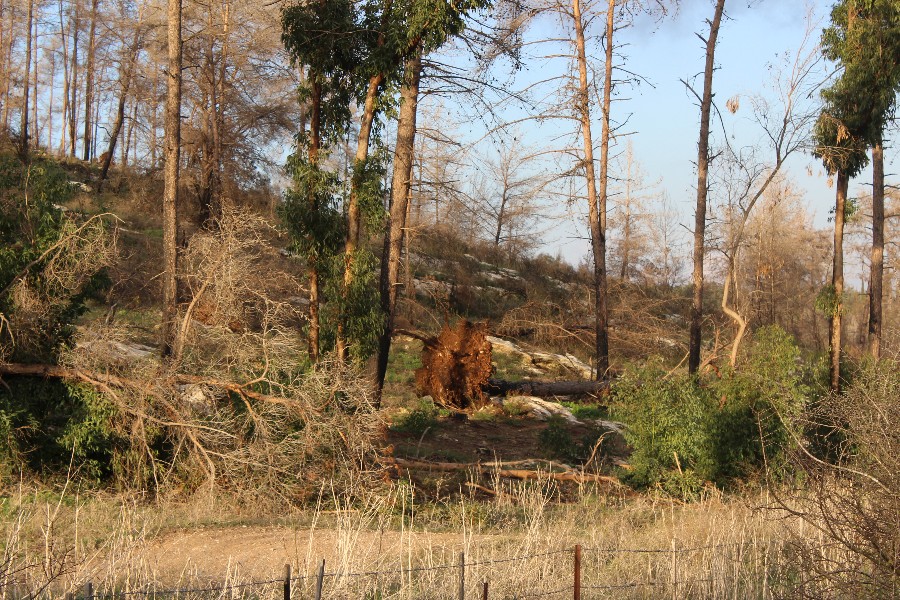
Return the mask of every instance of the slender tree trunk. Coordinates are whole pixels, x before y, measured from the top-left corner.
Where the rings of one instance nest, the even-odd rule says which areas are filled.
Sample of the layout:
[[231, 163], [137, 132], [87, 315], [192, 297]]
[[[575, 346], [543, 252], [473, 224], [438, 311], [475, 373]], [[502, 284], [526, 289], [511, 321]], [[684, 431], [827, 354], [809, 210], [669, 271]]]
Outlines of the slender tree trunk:
[[158, 99], [159, 67], [154, 60], [153, 67], [153, 75], [149, 101], [151, 113], [150, 136], [150, 163], [151, 171], [155, 170], [158, 164], [157, 157], [157, 150], [158, 142], [157, 138], [158, 126], [158, 106], [157, 97]]
[[77, 104], [78, 88], [78, 49], [80, 22], [80, 9], [79, 0], [75, 0], [73, 4], [73, 9], [74, 15], [71, 26], [72, 36], [72, 47], [70, 75], [71, 73], [70, 90], [71, 96], [69, 102], [69, 152], [71, 157], [76, 157], [77, 134], [78, 112]]
[[380, 284], [381, 306], [386, 321], [380, 339], [377, 359], [376, 386], [376, 405], [380, 404], [381, 394], [387, 369], [394, 323], [403, 235], [406, 225], [407, 205], [409, 201], [415, 145], [417, 106], [422, 63], [422, 51], [420, 45], [406, 63], [404, 82], [401, 91], [401, 100], [394, 157], [390, 207], [385, 235], [385, 247], [382, 259]]
[[844, 285], [843, 264], [843, 233], [845, 221], [845, 208], [849, 184], [849, 177], [840, 170], [837, 175], [837, 183], [835, 213], [834, 244], [832, 283], [835, 301], [831, 318], [830, 347], [830, 383], [832, 391], [839, 392], [841, 386], [840, 371], [842, 343], [841, 338], [841, 329], [843, 306], [842, 298]]
[[164, 173], [163, 224], [163, 235], [164, 249], [162, 340], [161, 351], [164, 357], [170, 357], [174, 351], [177, 332], [178, 270], [179, 265], [178, 248], [178, 218], [177, 211], [179, 200], [178, 196], [180, 157], [180, 127], [182, 84], [182, 0], [167, 0], [167, 38], [168, 42], [167, 93], [165, 110]]
[[60, 39], [63, 56], [63, 93], [61, 135], [58, 153], [60, 157], [65, 156], [66, 150], [66, 139], [67, 125], [69, 118], [70, 71], [69, 58], [69, 51], [68, 30], [64, 16], [63, 9], [63, 1], [59, 0], [58, 5], [58, 11], [60, 26]]
[[[351, 180], [351, 188], [347, 213], [347, 231], [345, 241], [344, 266], [344, 274], [342, 286], [342, 294], [346, 300], [353, 282], [353, 273], [354, 259], [360, 240], [362, 228], [359, 205], [359, 171], [365, 164], [368, 157], [371, 134], [376, 113], [376, 104], [385, 76], [383, 72], [378, 72], [370, 78], [364, 103], [354, 162], [354, 174]], [[337, 327], [336, 355], [339, 362], [349, 359], [349, 350], [345, 334], [343, 319], [340, 319]], [[385, 40], [385, 31], [392, 4], [391, 0], [387, 0], [383, 12], [381, 28], [377, 42], [378, 47], [382, 47]]]
[[32, 32], [34, 0], [28, 0], [26, 27], [26, 46], [25, 67], [23, 91], [23, 108], [21, 113], [20, 140], [20, 152], [23, 157], [27, 155], [29, 147], [29, 133], [28, 129], [29, 121], [29, 93], [30, 95], [29, 81], [31, 70]]
[[693, 294], [691, 312], [688, 369], [691, 374], [696, 373], [699, 368], [702, 338], [704, 271], [705, 237], [708, 185], [710, 117], [712, 102], [712, 84], [714, 68], [714, 57], [718, 33], [724, 8], [725, 0], [717, 0], [713, 19], [710, 23], [710, 31], [706, 43], [706, 57], [703, 93], [701, 101], [701, 114], [697, 164], [698, 168], [697, 198], [696, 205], [693, 254], [693, 272], [692, 276]]
[[[311, 252], [308, 265], [309, 293], [309, 316], [310, 320], [308, 344], [308, 351], [311, 362], [317, 365], [320, 355], [320, 326], [319, 307], [320, 303], [319, 282], [320, 284], [318, 256]], [[308, 154], [309, 161], [313, 168], [318, 168], [320, 147], [322, 90], [319, 73], [311, 72], [312, 86], [310, 124], [310, 144]], [[318, 212], [319, 206], [315, 192], [311, 187], [309, 200], [311, 205], [310, 209], [314, 213]]]
[[591, 244], [594, 264], [595, 312], [595, 344], [596, 378], [600, 379], [606, 377], [609, 365], [606, 255], [606, 213], [608, 157], [610, 130], [611, 78], [615, 0], [609, 0], [607, 16], [606, 59], [602, 115], [600, 177], [600, 188], [598, 192], [594, 166], [593, 145], [591, 131], [588, 70], [580, 0], [573, 0], [573, 16], [575, 32], [576, 56], [579, 73], [579, 83], [577, 103], [584, 143], [584, 164], [587, 187]]
[[879, 142], [872, 147], [873, 183], [873, 203], [872, 244], [870, 266], [870, 279], [868, 335], [869, 352], [876, 359], [880, 358], [881, 352], [883, 297], [884, 243], [884, 177], [883, 144]]
[[96, 45], [96, 25], [99, 0], [92, 0], [90, 18], [88, 45], [88, 51], [85, 75], [85, 116], [83, 150], [83, 160], [88, 161], [92, 160], [93, 140], [93, 125], [92, 121], [94, 97]]
[[39, 79], [39, 56], [40, 44], [39, 39], [40, 35], [38, 25], [40, 18], [40, 3], [36, 8], [39, 13], [32, 18], [32, 37], [33, 51], [31, 52], [32, 68], [32, 99], [31, 108], [32, 112], [31, 123], [31, 147], [38, 148], [40, 144], [40, 125], [38, 117]]
[[[9, 21], [9, 29], [6, 38], [6, 49], [5, 61], [4, 95], [2, 121], [4, 131], [9, 131], [10, 127], [10, 108], [11, 86], [12, 57], [15, 38], [15, 32], [14, 27], [16, 14], [15, 5], [11, 3], [8, 7]], [[2, 28], [2, 22], [0, 22], [0, 28]]]
[[[116, 146], [124, 121], [126, 104], [132, 81], [137, 54], [141, 43], [141, 33], [139, 29], [134, 32], [134, 39], [127, 50], [127, 54], [123, 53], [121, 60], [121, 67], [119, 75], [120, 86], [120, 94], [118, 102], [116, 117], [110, 137], [109, 144], [102, 164], [97, 186], [97, 193], [102, 192], [102, 186], [107, 176], [114, 154]], [[127, 157], [127, 148], [123, 155]]]

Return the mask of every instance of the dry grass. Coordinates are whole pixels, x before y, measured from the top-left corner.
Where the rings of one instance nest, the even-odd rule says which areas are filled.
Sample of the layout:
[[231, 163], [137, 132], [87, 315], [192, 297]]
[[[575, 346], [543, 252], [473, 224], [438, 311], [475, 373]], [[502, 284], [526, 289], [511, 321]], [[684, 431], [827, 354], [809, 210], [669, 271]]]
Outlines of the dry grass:
[[[459, 552], [465, 552], [467, 593], [477, 595], [484, 580], [490, 581], [490, 598], [566, 597], [572, 584], [573, 546], [583, 546], [583, 598], [656, 598], [770, 598], [790, 588], [785, 524], [738, 500], [711, 499], [697, 504], [681, 505], [645, 498], [627, 500], [584, 494], [579, 502], [559, 505], [551, 482], [497, 484], [498, 497], [487, 504], [465, 497], [424, 505], [413, 504], [410, 487], [398, 483], [353, 504], [324, 487], [314, 508], [280, 513], [278, 507], [248, 506], [233, 498], [196, 495], [189, 503], [146, 503], [137, 498], [77, 497], [69, 490], [53, 499], [36, 492], [12, 496], [7, 503], [2, 532], [6, 540], [6, 597], [18, 597], [41, 590], [54, 596], [81, 589], [86, 581], [92, 581], [97, 592], [234, 587], [230, 592], [186, 593], [178, 597], [280, 597], [283, 564], [292, 564], [300, 597], [311, 597], [315, 573], [323, 557], [326, 561], [325, 598], [456, 598]], [[249, 586], [254, 580], [270, 583]]]

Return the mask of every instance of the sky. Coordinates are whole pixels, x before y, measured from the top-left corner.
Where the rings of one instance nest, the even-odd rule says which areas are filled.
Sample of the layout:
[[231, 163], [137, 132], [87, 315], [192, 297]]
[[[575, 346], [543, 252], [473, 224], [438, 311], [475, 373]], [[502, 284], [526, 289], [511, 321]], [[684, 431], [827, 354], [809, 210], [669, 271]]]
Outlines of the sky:
[[[648, 179], [660, 180], [657, 190], [666, 193], [677, 210], [686, 237], [692, 229], [695, 194], [699, 106], [680, 80], [693, 80], [701, 90], [705, 48], [694, 32], [708, 33], [705, 20], [713, 16], [712, 0], [682, 0], [678, 11], [662, 19], [639, 18], [632, 27], [616, 35], [627, 45], [621, 49], [624, 66], [647, 81], [636, 87], [620, 88], [612, 117], [619, 122], [626, 121], [635, 156]], [[716, 70], [713, 85], [715, 99], [722, 111], [722, 120], [733, 144], [740, 146], [754, 143], [760, 134], [749, 125], [750, 110], [744, 109], [733, 115], [725, 110], [725, 101], [735, 95], [766, 94], [765, 84], [772, 79], [770, 66], [779, 63], [785, 53], [795, 53], [803, 40], [809, 10], [817, 23], [810, 42], [816, 45], [831, 8], [831, 0], [753, 0], [728, 0], [716, 51]], [[788, 162], [786, 172], [800, 190], [817, 226], [827, 227], [828, 210], [834, 203], [834, 194], [819, 163], [811, 155], [798, 153]], [[577, 217], [557, 225], [546, 236], [546, 245], [541, 251], [560, 255], [576, 265], [588, 254], [587, 230]], [[564, 59], [532, 60], [511, 86], [521, 86], [546, 78], [566, 67]], [[547, 143], [560, 123], [521, 123], [515, 130], [535, 145]], [[528, 37], [534, 39], [560, 32], [558, 24], [546, 21], [537, 23]], [[886, 174], [896, 173], [897, 152], [886, 149]], [[870, 179], [870, 169], [851, 185], [851, 193], [861, 193], [864, 180]], [[720, 143], [724, 128], [714, 121], [712, 144]], [[602, 69], [603, 59], [599, 45], [594, 51], [596, 69]], [[599, 137], [599, 107], [595, 106], [595, 144]], [[554, 53], [546, 46], [529, 50], [536, 55]], [[510, 109], [509, 118], [520, 118], [526, 111]], [[624, 148], [624, 139], [618, 144], [618, 152]], [[469, 134], [477, 137], [477, 126]], [[603, 27], [600, 18], [594, 27]]]

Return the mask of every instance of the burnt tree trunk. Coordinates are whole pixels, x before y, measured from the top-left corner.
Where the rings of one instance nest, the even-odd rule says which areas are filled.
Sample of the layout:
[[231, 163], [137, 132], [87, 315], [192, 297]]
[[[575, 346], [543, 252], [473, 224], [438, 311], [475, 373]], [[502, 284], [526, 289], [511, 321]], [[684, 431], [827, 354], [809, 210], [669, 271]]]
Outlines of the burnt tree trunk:
[[688, 366], [689, 373], [696, 373], [699, 368], [702, 338], [704, 271], [705, 236], [708, 184], [710, 118], [712, 102], [712, 84], [714, 68], [714, 59], [716, 43], [724, 7], [725, 0], [717, 0], [713, 19], [710, 23], [710, 31], [706, 43], [706, 57], [703, 92], [701, 100], [701, 112], [697, 167], [698, 174], [693, 253], [693, 272], [692, 276], [693, 292], [691, 312]]
[[884, 190], [885, 184], [884, 177], [883, 144], [879, 142], [872, 147], [873, 181], [873, 193], [872, 242], [870, 266], [870, 280], [868, 338], [869, 353], [876, 359], [880, 358], [881, 352], [883, 296], [884, 242]]
[[[595, 327], [595, 356], [597, 377], [602, 377], [608, 369], [608, 326], [606, 296], [605, 207], [605, 171], [606, 163], [602, 160], [607, 156], [601, 149], [601, 194], [598, 200], [597, 184], [594, 162], [590, 115], [589, 88], [586, 51], [580, 0], [573, 0], [573, 17], [575, 33], [576, 57], [579, 74], [576, 104], [581, 124], [584, 150], [584, 166], [587, 189], [592, 252], [594, 265]], [[604, 91], [604, 120], [605, 146], [608, 152], [609, 120], [608, 122], [607, 87]], [[608, 15], [608, 30], [613, 19], [614, 0], [610, 0], [610, 11]], [[611, 61], [607, 60], [607, 81], [611, 76]], [[607, 40], [607, 49], [611, 52], [611, 34]]]

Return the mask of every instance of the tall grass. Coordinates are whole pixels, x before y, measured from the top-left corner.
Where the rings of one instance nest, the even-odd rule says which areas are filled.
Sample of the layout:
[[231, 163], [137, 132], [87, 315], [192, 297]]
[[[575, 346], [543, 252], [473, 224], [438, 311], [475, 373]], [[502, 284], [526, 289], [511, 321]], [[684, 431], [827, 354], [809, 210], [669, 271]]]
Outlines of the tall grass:
[[[485, 503], [466, 496], [418, 504], [409, 485], [395, 484], [380, 494], [352, 503], [324, 488], [315, 507], [280, 515], [272, 509], [266, 517], [225, 497], [198, 497], [186, 504], [145, 504], [136, 499], [22, 494], [7, 501], [3, 526], [5, 552], [3, 598], [53, 596], [79, 591], [90, 580], [97, 594], [180, 589], [182, 598], [218, 597], [281, 598], [283, 564], [292, 564], [296, 597], [312, 597], [316, 571], [324, 557], [326, 569], [323, 598], [457, 598], [460, 552], [465, 554], [467, 597], [480, 597], [482, 582], [488, 580], [491, 598], [570, 597], [573, 580], [573, 547], [583, 546], [582, 598], [770, 598], [787, 589], [800, 575], [792, 570], [784, 523], [769, 520], [766, 514], [740, 501], [711, 498], [688, 506], [647, 497], [628, 499], [596, 495], [586, 488], [579, 502], [560, 504], [553, 482], [497, 483], [494, 502]], [[194, 536], [210, 542], [212, 534], [231, 543], [199, 552], [188, 543]], [[269, 536], [279, 551], [261, 551], [258, 540]]]

